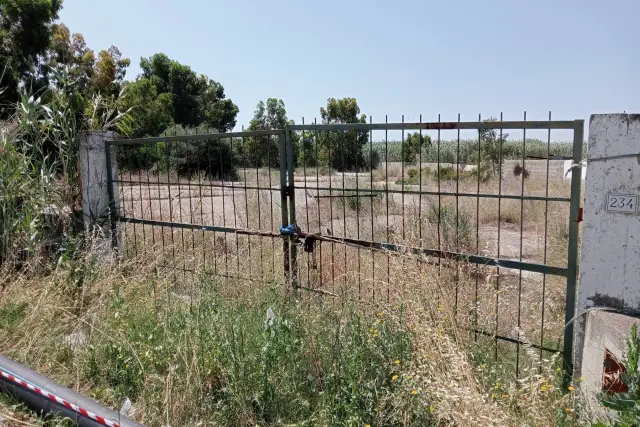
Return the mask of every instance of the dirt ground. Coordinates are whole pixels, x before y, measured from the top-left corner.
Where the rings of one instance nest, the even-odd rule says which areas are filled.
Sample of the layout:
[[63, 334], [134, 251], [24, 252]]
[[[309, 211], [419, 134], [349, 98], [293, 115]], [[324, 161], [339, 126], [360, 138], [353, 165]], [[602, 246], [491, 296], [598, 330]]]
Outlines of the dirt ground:
[[[568, 202], [498, 198], [497, 194], [569, 198], [569, 183], [561, 179], [546, 180], [545, 176], [530, 176], [523, 185], [520, 177], [508, 176], [481, 184], [473, 179], [438, 181], [425, 177], [422, 186], [401, 181], [410, 168], [391, 164], [370, 173], [321, 173], [315, 170], [295, 173], [295, 200], [296, 222], [305, 232], [481, 255], [566, 268], [568, 217]], [[122, 176], [119, 185], [121, 214], [127, 217], [191, 224], [221, 226], [249, 230], [278, 232], [282, 222], [282, 206], [278, 171], [241, 171], [238, 181], [214, 181], [204, 178], [191, 180], [135, 174]], [[481, 328], [540, 344], [559, 341], [563, 324], [566, 280], [560, 277], [517, 270], [447, 264], [447, 273], [459, 303], [466, 306], [468, 321]], [[279, 239], [127, 224], [125, 228], [129, 244], [137, 247], [162, 245], [165, 257], [167, 246], [172, 248], [171, 258], [181, 257], [184, 267], [197, 261], [213, 267], [215, 274], [223, 276], [243, 275], [258, 280], [267, 276], [283, 279], [282, 248]], [[415, 273], [442, 275], [442, 262], [436, 271], [384, 254], [327, 242], [318, 245], [315, 258], [300, 249], [298, 279], [303, 286], [333, 294], [348, 291], [358, 297], [389, 298], [399, 277]], [[433, 258], [424, 260], [427, 266], [439, 263]]]

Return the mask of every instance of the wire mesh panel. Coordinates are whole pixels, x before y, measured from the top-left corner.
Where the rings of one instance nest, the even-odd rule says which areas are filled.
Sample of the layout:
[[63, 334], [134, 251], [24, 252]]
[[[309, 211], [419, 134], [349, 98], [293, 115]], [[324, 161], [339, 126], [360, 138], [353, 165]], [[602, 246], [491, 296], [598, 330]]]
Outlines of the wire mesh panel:
[[283, 221], [280, 171], [281, 151], [284, 146], [284, 135], [283, 131], [265, 132], [258, 131], [222, 134], [200, 135], [171, 135], [163, 137], [133, 140], [111, 141], [112, 153], [118, 159], [119, 173], [112, 181], [119, 194], [118, 220], [125, 224], [123, 230], [124, 252], [132, 256], [153, 256], [159, 267], [174, 274], [199, 273], [234, 279], [255, 280], [283, 280], [283, 256], [279, 231]]
[[[376, 302], [391, 302], [414, 297], [416, 289], [406, 286], [433, 281], [442, 306], [452, 307], [458, 322], [467, 326], [476, 341], [487, 341], [487, 354], [512, 360], [517, 375], [521, 368], [521, 351], [536, 352], [541, 358], [553, 353], [564, 353], [566, 369], [571, 365], [571, 330], [564, 325], [573, 316], [577, 254], [577, 221], [581, 177], [565, 179], [564, 160], [581, 161], [583, 121], [546, 121], [527, 121], [526, 114], [519, 122], [479, 116], [475, 122], [443, 122], [393, 123], [321, 123], [292, 125], [290, 141], [296, 154], [293, 174], [295, 218], [304, 238], [304, 249], [296, 263], [299, 287], [317, 292]], [[552, 131], [570, 142], [560, 144]]]
[[201, 135], [180, 135], [134, 140], [114, 141], [110, 144], [121, 170], [112, 176], [112, 192], [119, 191], [119, 210], [111, 214], [124, 224], [124, 251], [133, 256], [152, 255], [160, 267], [172, 274], [202, 273], [224, 278], [289, 284], [315, 293], [377, 303], [393, 303], [422, 297], [429, 288], [439, 309], [450, 309], [458, 324], [463, 325], [484, 349], [483, 356], [511, 364], [517, 376], [524, 367], [523, 350], [541, 359], [553, 353], [562, 353], [566, 372], [570, 372], [576, 280], [581, 176], [575, 167], [567, 180], [564, 161], [579, 162], [583, 152], [583, 121], [527, 121], [526, 113], [519, 122], [479, 116], [476, 121], [431, 121], [384, 123], [303, 123], [283, 130]]

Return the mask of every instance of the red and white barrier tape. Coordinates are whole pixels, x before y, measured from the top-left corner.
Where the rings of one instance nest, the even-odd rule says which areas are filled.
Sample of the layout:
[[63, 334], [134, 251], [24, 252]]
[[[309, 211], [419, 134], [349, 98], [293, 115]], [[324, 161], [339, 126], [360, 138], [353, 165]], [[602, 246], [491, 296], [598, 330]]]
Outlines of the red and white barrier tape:
[[93, 420], [102, 425], [110, 427], [122, 427], [118, 423], [104, 418], [67, 401], [51, 393], [25, 381], [1, 369], [0, 370], [0, 376], [5, 378], [14, 383], [22, 387], [47, 398], [52, 401], [57, 403], [85, 417]]

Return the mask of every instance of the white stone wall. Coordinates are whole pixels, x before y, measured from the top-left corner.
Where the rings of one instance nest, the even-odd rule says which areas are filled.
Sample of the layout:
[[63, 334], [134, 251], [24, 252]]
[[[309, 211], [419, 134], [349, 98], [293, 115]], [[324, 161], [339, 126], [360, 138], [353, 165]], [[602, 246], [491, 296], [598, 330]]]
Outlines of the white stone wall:
[[[640, 197], [640, 115], [620, 114], [597, 114], [591, 116], [588, 143], [588, 167], [586, 175], [579, 284], [577, 306], [575, 352], [575, 375], [585, 377], [582, 389], [590, 402], [594, 403], [601, 387], [605, 348], [620, 359], [625, 349], [625, 340], [631, 325], [637, 321], [634, 311], [640, 310], [640, 207], [633, 213], [614, 212], [607, 209], [607, 195], [635, 195]], [[600, 308], [618, 313], [604, 313]]]
[[[600, 114], [591, 116], [588, 147], [589, 158], [585, 192], [584, 219], [582, 235], [582, 254], [580, 266], [580, 287], [578, 303], [578, 310], [593, 306], [606, 305], [621, 305], [628, 308], [640, 308], [640, 215], [607, 211], [606, 206], [607, 194], [637, 195], [640, 199], [640, 165], [638, 155], [640, 151], [640, 115], [618, 114]], [[610, 301], [597, 300], [596, 295], [606, 296]]]

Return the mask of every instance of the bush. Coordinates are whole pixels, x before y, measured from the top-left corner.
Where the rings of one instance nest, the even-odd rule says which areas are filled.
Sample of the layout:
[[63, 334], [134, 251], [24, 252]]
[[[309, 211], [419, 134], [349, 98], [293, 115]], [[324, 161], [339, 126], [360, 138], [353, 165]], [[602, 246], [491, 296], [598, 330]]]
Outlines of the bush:
[[[458, 176], [455, 168], [450, 166], [444, 166], [439, 168], [434, 169], [433, 172], [434, 179], [441, 180], [456, 180]], [[460, 171], [460, 176], [462, 176], [462, 171]]]
[[124, 146], [117, 147], [116, 156], [118, 165], [121, 170], [134, 171], [149, 169], [160, 163], [162, 156], [166, 151], [164, 142], [157, 143], [147, 143], [142, 145]]
[[[174, 171], [179, 175], [189, 177], [199, 173], [203, 173], [213, 178], [237, 179], [237, 168], [241, 165], [245, 155], [241, 141], [237, 140], [232, 141], [228, 138], [214, 138], [210, 140], [163, 141], [117, 147], [117, 156], [119, 167], [124, 170], [134, 171], [139, 170], [152, 170], [165, 172]], [[167, 130], [166, 136], [179, 136], [212, 133], [210, 129], [196, 128], [187, 128], [177, 125]]]

